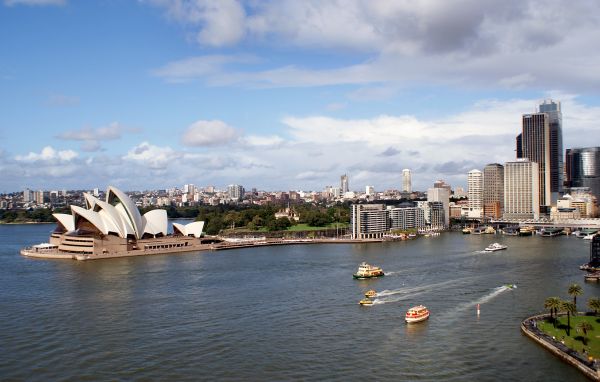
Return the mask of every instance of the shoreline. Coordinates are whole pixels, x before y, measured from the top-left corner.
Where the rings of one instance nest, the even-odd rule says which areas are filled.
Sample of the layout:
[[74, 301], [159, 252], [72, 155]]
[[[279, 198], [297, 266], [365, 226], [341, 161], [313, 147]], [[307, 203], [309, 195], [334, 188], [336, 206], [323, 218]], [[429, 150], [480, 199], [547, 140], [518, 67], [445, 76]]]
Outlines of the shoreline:
[[166, 248], [151, 250], [150, 249], [108, 253], [93, 255], [63, 252], [56, 250], [33, 250], [32, 247], [20, 249], [20, 254], [24, 257], [46, 259], [75, 260], [82, 261], [144, 256], [172, 254], [180, 254], [199, 251], [216, 251], [258, 247], [285, 245], [320, 244], [355, 244], [378, 243], [389, 242], [389, 240], [377, 239], [363, 239], [359, 240], [345, 239], [269, 239], [258, 241], [224, 242], [213, 244], [198, 244], [187, 247]]
[[[568, 347], [552, 337], [551, 337], [537, 328], [537, 321], [542, 320], [550, 316], [549, 314], [542, 314], [529, 317], [521, 322], [521, 331], [527, 336], [565, 362], [575, 367], [593, 381], [600, 381], [600, 361], [596, 360], [591, 362], [584, 358], [582, 354]], [[581, 312], [577, 314], [586, 314]]]

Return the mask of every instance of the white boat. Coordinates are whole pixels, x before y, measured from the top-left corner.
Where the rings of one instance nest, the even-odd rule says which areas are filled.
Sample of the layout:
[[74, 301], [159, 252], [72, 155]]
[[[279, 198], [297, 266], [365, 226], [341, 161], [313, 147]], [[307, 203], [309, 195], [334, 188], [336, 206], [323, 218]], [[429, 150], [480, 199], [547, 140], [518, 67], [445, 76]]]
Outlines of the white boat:
[[405, 316], [405, 321], [408, 323], [414, 323], [426, 320], [428, 319], [430, 314], [428, 310], [425, 306], [421, 305], [420, 305], [413, 307], [408, 310]]
[[595, 236], [597, 234], [592, 234], [588, 235], [582, 238], [585, 240], [592, 240]]
[[487, 252], [491, 252], [507, 249], [507, 246], [499, 244], [500, 243], [495, 243], [491, 244], [483, 250]]

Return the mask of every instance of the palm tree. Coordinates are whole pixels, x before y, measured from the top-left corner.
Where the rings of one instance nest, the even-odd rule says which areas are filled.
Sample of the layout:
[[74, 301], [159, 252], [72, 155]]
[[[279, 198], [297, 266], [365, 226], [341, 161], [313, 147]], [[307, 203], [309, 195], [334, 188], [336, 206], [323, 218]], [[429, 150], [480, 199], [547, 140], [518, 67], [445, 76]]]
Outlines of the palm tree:
[[600, 310], [600, 298], [590, 298], [588, 301], [588, 307], [593, 310], [596, 316], [598, 314], [598, 310]]
[[593, 326], [588, 322], [586, 321], [582, 321], [577, 324], [577, 328], [576, 328], [578, 332], [583, 332], [583, 339], [584, 345], [587, 345], [587, 332], [593, 330]]
[[545, 308], [550, 310], [550, 312], [551, 318], [553, 322], [553, 326], [556, 327], [556, 321], [554, 318], [554, 313], [557, 312], [560, 307], [561, 307], [562, 303], [561, 299], [557, 297], [548, 297], [545, 301], [544, 306]]
[[[576, 308], [577, 304], [577, 300], [576, 300], [578, 295], [582, 295], [583, 293], [582, 287], [575, 283], [574, 283], [570, 285], [568, 289], [568, 294], [572, 296], [573, 296], [573, 303], [575, 306]], [[577, 308], [574, 309], [577, 310]]]
[[565, 300], [561, 302], [561, 309], [567, 312], [567, 326], [566, 330], [567, 336], [570, 336], [570, 318], [571, 314], [576, 312], [576, 305], [569, 301]]

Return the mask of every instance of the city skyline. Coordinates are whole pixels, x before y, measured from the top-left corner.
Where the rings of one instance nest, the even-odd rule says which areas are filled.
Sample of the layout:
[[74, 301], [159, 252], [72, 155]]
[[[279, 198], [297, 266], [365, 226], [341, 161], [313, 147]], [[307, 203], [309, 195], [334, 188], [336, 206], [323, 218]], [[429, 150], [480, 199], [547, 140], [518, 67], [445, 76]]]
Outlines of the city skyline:
[[370, 184], [377, 190], [402, 189], [402, 169], [411, 169], [412, 189], [426, 191], [436, 179], [443, 179], [453, 186], [466, 186], [468, 170], [515, 160], [514, 137], [520, 132], [522, 114], [534, 113], [541, 100], [549, 98], [562, 102], [564, 149], [599, 146], [597, 122], [600, 118], [598, 53], [589, 49], [600, 29], [600, 5], [592, 1], [574, 4], [564, 1], [541, 6], [535, 2], [484, 2], [460, 1], [456, 4], [365, 2], [279, 2], [275, 3], [182, 1], [77, 2], [65, 0], [5, 0], [0, 3], [0, 39], [4, 53], [0, 68], [0, 100], [4, 106], [0, 119], [0, 193], [32, 189], [60, 189], [105, 188], [110, 183], [127, 190], [157, 189], [190, 183], [223, 187], [232, 184], [267, 190], [321, 190], [347, 173], [351, 190], [364, 190]]

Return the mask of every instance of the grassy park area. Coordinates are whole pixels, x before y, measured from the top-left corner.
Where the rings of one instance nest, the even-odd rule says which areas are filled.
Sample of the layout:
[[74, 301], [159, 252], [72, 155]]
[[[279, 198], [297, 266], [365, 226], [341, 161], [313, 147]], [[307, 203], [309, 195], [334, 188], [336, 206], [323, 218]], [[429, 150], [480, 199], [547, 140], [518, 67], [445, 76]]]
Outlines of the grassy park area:
[[[559, 341], [564, 340], [565, 345], [581, 353], [586, 349], [588, 354], [594, 358], [600, 359], [600, 317], [596, 316], [586, 316], [579, 315], [570, 317], [570, 336], [566, 334], [567, 324], [567, 316], [562, 316], [557, 319], [555, 328], [551, 318], [543, 321], [538, 321], [537, 327], [547, 334], [554, 337]], [[587, 330], [587, 335], [582, 330], [578, 330], [578, 325], [583, 322], [588, 322], [592, 328]]]

